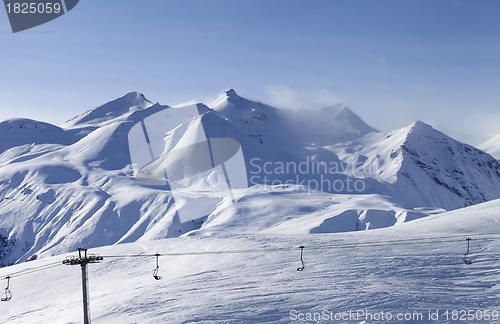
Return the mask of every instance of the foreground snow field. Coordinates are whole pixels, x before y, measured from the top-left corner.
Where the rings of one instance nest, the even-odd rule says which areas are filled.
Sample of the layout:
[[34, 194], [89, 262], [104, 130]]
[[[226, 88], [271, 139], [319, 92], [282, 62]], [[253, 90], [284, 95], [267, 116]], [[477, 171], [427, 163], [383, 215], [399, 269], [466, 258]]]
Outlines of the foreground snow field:
[[[497, 313], [500, 309], [500, 232], [500, 199], [478, 205], [405, 223], [395, 227], [350, 233], [293, 235], [282, 234], [236, 235], [220, 234], [174, 238], [147, 242], [137, 242], [93, 249], [88, 252], [104, 255], [103, 263], [89, 265], [91, 311], [93, 323], [270, 323], [315, 322], [319, 318], [331, 323], [498, 323]], [[0, 303], [0, 323], [80, 323], [82, 319], [80, 267], [59, 265], [52, 268], [22, 275], [24, 271], [64, 260], [67, 255], [59, 255], [0, 269], [1, 278], [13, 273], [10, 286], [13, 296], [12, 300]], [[156, 262], [153, 256], [129, 257], [122, 256], [160, 253], [160, 282], [151, 277]], [[465, 265], [461, 259], [466, 250], [466, 237], [472, 237], [470, 253], [472, 265]], [[299, 245], [304, 245], [305, 270], [300, 272], [295, 269], [301, 265]], [[461, 321], [464, 312], [473, 311], [472, 319]], [[408, 320], [398, 320], [396, 316], [404, 316]]]

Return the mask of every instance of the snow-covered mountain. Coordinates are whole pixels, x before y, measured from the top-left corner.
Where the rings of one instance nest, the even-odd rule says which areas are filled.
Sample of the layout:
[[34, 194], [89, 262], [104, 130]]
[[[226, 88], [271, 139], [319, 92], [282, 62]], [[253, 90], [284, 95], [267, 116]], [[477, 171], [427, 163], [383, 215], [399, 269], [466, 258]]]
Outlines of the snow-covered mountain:
[[[314, 112], [282, 110], [240, 97], [234, 90], [228, 90], [207, 103], [175, 108], [148, 101], [143, 95], [133, 92], [74, 118], [62, 128], [35, 121], [13, 120], [0, 123], [0, 241], [0, 263], [4, 265], [26, 260], [73, 251], [82, 246], [91, 248], [104, 245], [215, 233], [329, 233], [379, 228], [395, 225], [436, 213], [482, 202], [500, 197], [499, 163], [488, 154], [453, 139], [419, 121], [400, 130], [385, 133], [377, 132], [346, 107], [338, 105]], [[233, 188], [235, 204], [226, 192], [208, 191], [206, 186], [222, 176], [220, 169], [209, 170], [202, 176], [184, 183], [189, 188], [173, 196], [170, 185], [137, 181], [132, 159], [131, 132], [150, 120], [172, 122], [173, 109], [188, 117], [168, 133], [156, 132], [147, 136], [161, 139], [148, 148], [145, 141], [139, 155], [166, 155], [203, 135], [207, 138], [232, 138], [241, 145], [249, 188]], [[189, 207], [203, 212], [203, 216], [188, 222], [181, 222], [176, 207], [189, 201]], [[189, 151], [183, 151], [185, 161], [194, 160]], [[189, 115], [196, 109], [196, 116]]]
[[394, 192], [390, 196], [397, 197], [400, 202], [406, 201], [408, 205], [431, 206], [437, 206], [447, 209], [454, 209], [498, 198], [498, 189], [500, 177], [500, 164], [488, 154], [472, 146], [457, 141], [422, 122], [418, 121], [405, 128], [387, 133], [373, 133], [349, 142], [335, 145], [328, 148], [337, 154], [344, 162], [357, 165], [370, 177], [384, 183], [388, 183]]
[[479, 148], [495, 157], [496, 158], [500, 160], [500, 134], [499, 134], [479, 145]]

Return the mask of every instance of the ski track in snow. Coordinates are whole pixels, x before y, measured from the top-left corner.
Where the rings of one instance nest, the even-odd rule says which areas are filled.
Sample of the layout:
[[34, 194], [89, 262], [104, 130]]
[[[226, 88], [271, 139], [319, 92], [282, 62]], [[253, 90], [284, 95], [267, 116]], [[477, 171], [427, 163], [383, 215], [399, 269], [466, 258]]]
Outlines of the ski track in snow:
[[[94, 323], [291, 323], [290, 312], [339, 312], [364, 310], [371, 312], [414, 312], [428, 316], [428, 312], [438, 310], [443, 314], [447, 310], [498, 310], [500, 293], [500, 254], [498, 236], [474, 235], [494, 232], [500, 225], [500, 200], [411, 222], [399, 227], [352, 233], [312, 235], [222, 235], [191, 237], [125, 244], [94, 249], [90, 251], [105, 256], [103, 263], [89, 265], [89, 278], [92, 319]], [[62, 266], [11, 279], [12, 300], [1, 304], [0, 322], [8, 323], [77, 323], [81, 321], [81, 282], [79, 266]], [[164, 280], [157, 281], [152, 278], [152, 271], [155, 265], [154, 257], [120, 258], [105, 258], [109, 255], [259, 250], [265, 251], [239, 254], [214, 254], [167, 256], [160, 257], [160, 273]], [[0, 269], [0, 276], [64, 259], [62, 255]], [[442, 317], [439, 321], [368, 321], [365, 323], [459, 323]], [[471, 266], [462, 262], [466, 236], [471, 236]], [[298, 245], [304, 244], [305, 269], [301, 273], [295, 270], [300, 265]], [[477, 320], [466, 323], [496, 323], [492, 321]], [[449, 226], [451, 219], [457, 226]], [[419, 244], [418, 238], [427, 243]], [[399, 240], [404, 242], [384, 243]], [[344, 321], [329, 321], [336, 324]]]

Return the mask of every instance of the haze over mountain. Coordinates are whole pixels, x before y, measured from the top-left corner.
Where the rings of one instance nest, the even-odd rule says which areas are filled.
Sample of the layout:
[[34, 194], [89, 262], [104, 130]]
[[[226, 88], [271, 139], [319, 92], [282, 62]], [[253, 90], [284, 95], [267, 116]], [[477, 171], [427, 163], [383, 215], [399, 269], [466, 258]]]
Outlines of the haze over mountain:
[[493, 156], [498, 159], [500, 159], [500, 134], [499, 134], [479, 145], [479, 148], [487, 152]]
[[[141, 94], [132, 92], [76, 117], [66, 123], [63, 128], [36, 121], [23, 119], [5, 121], [0, 124], [0, 238], [4, 243], [0, 249], [0, 262], [4, 265], [75, 250], [80, 246], [92, 247], [181, 236], [193, 236], [214, 233], [332, 233], [388, 227], [437, 213], [500, 198], [500, 174], [498, 161], [483, 151], [459, 142], [421, 122], [390, 132], [378, 132], [363, 121], [347, 107], [339, 104], [316, 112], [282, 110], [243, 98], [231, 89], [205, 104], [174, 108], [149, 101]], [[153, 120], [171, 120], [173, 109], [188, 117], [167, 134], [149, 131], [158, 140], [150, 147], [155, 156], [168, 154], [172, 150], [197, 141], [202, 134], [210, 139], [229, 138], [236, 140], [241, 146], [249, 188], [233, 188], [234, 204], [224, 187], [206, 190], [225, 176], [219, 167], [182, 183], [186, 189], [173, 197], [171, 184], [155, 184], [138, 181], [131, 156], [137, 146], [130, 146], [130, 133]], [[180, 220], [176, 209], [183, 204], [203, 215], [187, 223]], [[139, 151], [148, 156], [147, 139]], [[197, 113], [194, 117], [190, 115], [194, 108]]]

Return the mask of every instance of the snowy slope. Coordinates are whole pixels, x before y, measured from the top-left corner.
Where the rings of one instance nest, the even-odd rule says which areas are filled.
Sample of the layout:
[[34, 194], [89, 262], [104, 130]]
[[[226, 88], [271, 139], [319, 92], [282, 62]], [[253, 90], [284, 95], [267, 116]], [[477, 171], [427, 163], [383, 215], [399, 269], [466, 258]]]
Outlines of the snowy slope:
[[495, 158], [500, 159], [500, 134], [499, 134], [494, 137], [479, 145], [479, 148], [495, 157]]
[[373, 229], [402, 224], [402, 223], [444, 211], [443, 209], [408, 209], [401, 207], [398, 203], [380, 195], [335, 195], [319, 192], [305, 192], [303, 188], [294, 186], [268, 188], [254, 187], [246, 191], [240, 197], [241, 191], [237, 192], [238, 196], [238, 204], [231, 204], [227, 200], [217, 206], [214, 212], [210, 214], [205, 223], [199, 230], [192, 231], [189, 235], [224, 234], [230, 232], [253, 234], [257, 233], [274, 234], [290, 234], [329, 233], [362, 231], [368, 229]]
[[[470, 320], [460, 321], [452, 318], [452, 311], [471, 310], [475, 316], [497, 314], [500, 295], [499, 249], [500, 200], [410, 222], [397, 227], [364, 232], [321, 235], [226, 235], [178, 238], [151, 242], [139, 242], [90, 250], [105, 257], [102, 263], [89, 265], [90, 309], [94, 323], [313, 323], [317, 320], [297, 321], [297, 316], [312, 316], [316, 313], [326, 314], [329, 323], [498, 323], [498, 318], [487, 320], [474, 317]], [[0, 323], [78, 323], [82, 321], [80, 270], [78, 266], [60, 266], [20, 276], [13, 275], [9, 285], [13, 295], [12, 301], [1, 303]], [[66, 254], [0, 269], [0, 277], [63, 261]], [[160, 282], [152, 279], [155, 257], [118, 257], [122, 255], [155, 254], [176, 254], [160, 257]], [[471, 265], [466, 265], [461, 261], [466, 249], [465, 237], [472, 237], [470, 253]], [[344, 321], [329, 316], [350, 311], [361, 315]], [[304, 253], [305, 269], [301, 273], [295, 270], [301, 265], [298, 245], [305, 245]], [[394, 317], [392, 321], [380, 319], [381, 311]], [[218, 251], [242, 251], [246, 253], [213, 253]], [[429, 319], [429, 312], [440, 316], [437, 320]], [[398, 313], [407, 316], [407, 320], [397, 320]], [[185, 253], [202, 252], [193, 256]]]
[[68, 145], [76, 142], [79, 138], [75, 131], [66, 131], [56, 126], [47, 123], [26, 119], [13, 119], [0, 122], [0, 153], [7, 151], [9, 149], [26, 145], [56, 144], [63, 145]]
[[[8, 121], [0, 124], [4, 151], [0, 153], [0, 238], [3, 242], [0, 252], [0, 265], [73, 251], [80, 246], [95, 247], [114, 244], [186, 236], [201, 236], [212, 233], [224, 234], [239, 233], [297, 234], [359, 231], [396, 225], [432, 214], [443, 209], [450, 210], [500, 197], [498, 162], [483, 152], [454, 140], [420, 122], [394, 132], [378, 133], [347, 108], [339, 105], [325, 109], [317, 115], [278, 109], [240, 97], [231, 89], [208, 103], [195, 105], [199, 115], [183, 121], [168, 134], [156, 133], [161, 139], [152, 148], [155, 154], [167, 154], [184, 143], [189, 143], [200, 135], [200, 124], [208, 138], [233, 138], [241, 144], [250, 188], [233, 190], [237, 203], [232, 205], [226, 191], [206, 191], [207, 183], [221, 178], [221, 170], [213, 170], [187, 184], [189, 188], [175, 197], [165, 183], [144, 183], [135, 179], [129, 144], [129, 132], [142, 122], [154, 119], [161, 122], [170, 116], [173, 108], [149, 102], [141, 94], [131, 93], [77, 117], [61, 128], [32, 121]], [[189, 206], [203, 215], [189, 222], [181, 222], [175, 208], [187, 201], [196, 201]], [[283, 165], [328, 166], [326, 172], [276, 169]], [[175, 107], [188, 115], [190, 107]], [[145, 144], [140, 153], [150, 156]], [[358, 183], [358, 190], [347, 187]]]

